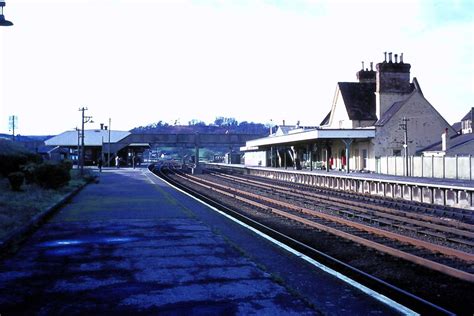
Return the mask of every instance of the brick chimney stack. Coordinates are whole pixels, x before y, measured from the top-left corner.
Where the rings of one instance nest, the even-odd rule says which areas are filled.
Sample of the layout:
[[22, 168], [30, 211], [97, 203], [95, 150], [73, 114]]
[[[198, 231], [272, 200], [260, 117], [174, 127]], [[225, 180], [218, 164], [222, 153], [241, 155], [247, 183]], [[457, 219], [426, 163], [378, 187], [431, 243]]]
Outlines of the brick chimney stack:
[[398, 54], [394, 55], [395, 62], [392, 61], [392, 54], [391, 51], [388, 55], [388, 62], [387, 59], [387, 53], [385, 53], [385, 60], [382, 62], [376, 65], [377, 72], [376, 75], [376, 114], [379, 120], [383, 114], [393, 103], [405, 99], [407, 94], [411, 93], [410, 76], [410, 71], [411, 65], [403, 62], [403, 52], [400, 56], [400, 61], [398, 61]]
[[364, 62], [362, 62], [362, 69], [356, 73], [357, 79], [362, 83], [375, 83], [376, 81], [376, 73], [373, 69], [373, 64], [371, 61], [370, 66], [370, 71], [368, 68], [364, 69]]

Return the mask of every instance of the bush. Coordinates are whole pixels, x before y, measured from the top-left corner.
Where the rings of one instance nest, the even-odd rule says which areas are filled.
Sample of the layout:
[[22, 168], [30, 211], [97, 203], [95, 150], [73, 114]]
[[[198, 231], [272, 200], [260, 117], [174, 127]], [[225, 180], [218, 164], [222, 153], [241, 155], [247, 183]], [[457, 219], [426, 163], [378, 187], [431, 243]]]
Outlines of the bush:
[[21, 154], [15, 155], [17, 154], [9, 155], [11, 154], [4, 155], [6, 154], [0, 154], [0, 173], [4, 176], [6, 176], [11, 173], [16, 172], [20, 170], [19, 166], [26, 163], [27, 161], [26, 156]]
[[21, 172], [15, 172], [8, 174], [8, 179], [10, 183], [11, 187], [13, 191], [20, 191], [20, 189], [24, 181], [25, 177], [25, 175]]
[[48, 163], [44, 163], [37, 166], [35, 170], [35, 179], [37, 183], [41, 186], [45, 188], [53, 189], [57, 189], [63, 186], [68, 184], [68, 183], [71, 178], [69, 170], [66, 170], [61, 164], [57, 165]]
[[64, 160], [61, 162], [61, 166], [67, 170], [68, 171], [72, 170], [73, 166], [73, 161], [71, 160]]
[[30, 162], [41, 162], [42, 158], [38, 155], [30, 153], [8, 154], [4, 154], [0, 153], [0, 172], [4, 177], [13, 172], [16, 172], [20, 170], [20, 166], [24, 165]]
[[38, 166], [38, 164], [36, 163], [28, 163], [25, 165], [21, 166], [20, 170], [24, 173], [26, 183], [29, 184], [33, 183], [36, 181], [35, 176], [36, 169]]

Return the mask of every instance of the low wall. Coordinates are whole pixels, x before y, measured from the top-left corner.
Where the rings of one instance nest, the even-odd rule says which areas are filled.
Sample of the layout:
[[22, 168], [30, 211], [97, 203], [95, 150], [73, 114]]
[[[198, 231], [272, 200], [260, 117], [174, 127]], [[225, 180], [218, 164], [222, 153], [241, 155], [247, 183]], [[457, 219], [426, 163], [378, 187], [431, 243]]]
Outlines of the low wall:
[[399, 177], [398, 179], [382, 178], [378, 175], [374, 175], [366, 174], [364, 177], [350, 174], [301, 171], [293, 170], [287, 170], [272, 168], [263, 168], [238, 165], [212, 164], [206, 164], [210, 167], [246, 174], [284, 181], [353, 192], [357, 193], [425, 203], [474, 210], [474, 186], [458, 184], [460, 185], [443, 184], [439, 180], [431, 182], [424, 178], [417, 181], [412, 178], [403, 179]]

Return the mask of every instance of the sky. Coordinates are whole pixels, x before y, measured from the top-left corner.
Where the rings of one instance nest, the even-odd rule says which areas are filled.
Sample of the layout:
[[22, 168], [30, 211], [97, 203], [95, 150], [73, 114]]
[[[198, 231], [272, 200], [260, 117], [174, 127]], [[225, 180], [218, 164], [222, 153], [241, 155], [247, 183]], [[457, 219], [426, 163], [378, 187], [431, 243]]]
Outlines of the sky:
[[111, 119], [111, 129], [126, 130], [158, 122], [185, 124], [194, 119], [210, 123], [218, 116], [232, 117], [240, 121], [279, 124], [284, 120], [287, 124], [318, 125], [330, 109], [337, 82], [355, 81], [362, 61], [378, 63], [384, 61], [384, 52], [403, 53], [405, 62], [411, 64], [411, 77], [417, 77], [425, 97], [450, 124], [459, 121], [474, 105], [474, 0], [399, 0], [395, 1], [289, 0], [245, 0], [239, 1], [205, 0], [6, 0], [5, 17], [13, 22], [15, 26], [0, 28], [0, 133], [9, 133], [8, 119], [12, 114], [18, 117], [16, 132], [23, 135], [52, 135], [81, 126], [81, 107], [87, 107], [86, 115], [93, 116], [94, 123], [86, 124], [86, 128], [95, 128]]

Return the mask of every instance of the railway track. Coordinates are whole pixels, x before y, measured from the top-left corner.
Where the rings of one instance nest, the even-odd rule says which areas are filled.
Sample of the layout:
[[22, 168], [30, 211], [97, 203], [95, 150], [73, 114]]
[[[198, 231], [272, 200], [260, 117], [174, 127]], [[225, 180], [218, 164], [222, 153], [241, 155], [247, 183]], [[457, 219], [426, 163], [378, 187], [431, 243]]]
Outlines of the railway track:
[[[387, 197], [376, 197], [363, 194], [332, 189], [331, 188], [317, 187], [307, 185], [261, 177], [239, 174], [239, 177], [247, 180], [256, 180], [262, 183], [269, 184], [277, 184], [285, 187], [286, 190], [299, 189], [306, 191], [317, 192], [326, 197], [335, 197], [339, 199], [343, 199], [348, 203], [352, 203], [361, 205], [365, 207], [371, 207], [376, 202], [382, 208], [386, 208], [403, 210], [403, 216], [410, 217], [412, 213], [419, 217], [426, 215], [423, 220], [433, 221], [433, 220], [456, 227], [466, 224], [470, 224], [469, 230], [474, 224], [474, 213], [472, 210], [462, 209], [439, 205], [433, 206], [419, 202], [395, 199]], [[210, 168], [210, 172], [217, 174], [228, 174], [223, 172], [219, 169], [214, 170]]]
[[[212, 172], [198, 177], [178, 172], [172, 176], [182, 183], [200, 188], [199, 191], [215, 200], [219, 200], [218, 195], [237, 201], [252, 208], [256, 211], [269, 214], [305, 227], [310, 227], [351, 241], [390, 255], [470, 283], [474, 283], [474, 257], [472, 253], [473, 225], [469, 222], [469, 218], [463, 215], [464, 221], [458, 219], [460, 214], [448, 214], [444, 211], [443, 218], [427, 215], [431, 210], [426, 209], [420, 213], [415, 210], [400, 210], [401, 206], [397, 204], [392, 207], [385, 205], [370, 204], [352, 197], [341, 198], [336, 194], [325, 194], [313, 188], [308, 188], [303, 185], [292, 185], [288, 188], [288, 183], [279, 183], [268, 179], [238, 175], [232, 175]], [[412, 237], [427, 236], [461, 248], [461, 250]]]
[[214, 192], [228, 196], [257, 208], [274, 214], [338, 236], [377, 250], [409, 261], [463, 280], [474, 282], [473, 266], [474, 260], [474, 255], [461, 251], [410, 237], [346, 219], [341, 217], [319, 212], [300, 205], [312, 203], [311, 199], [303, 201], [297, 205], [293, 202], [282, 201], [287, 200], [286, 195], [278, 199], [262, 194], [261, 187], [255, 186], [248, 186], [243, 190], [229, 184], [220, 184], [214, 181], [190, 175], [177, 173], [176, 175], [182, 179], [201, 186]]
[[315, 191], [303, 186], [296, 188], [283, 188], [281, 183], [278, 185], [245, 177], [216, 173], [212, 173], [212, 175], [228, 181], [231, 186], [233, 181], [240, 184], [249, 185], [250, 189], [256, 188], [266, 192], [270, 195], [281, 194], [281, 198], [285, 200], [291, 200], [297, 203], [313, 205], [317, 205], [319, 211], [328, 210], [335, 214], [342, 215], [347, 218], [357, 218], [361, 220], [378, 224], [378, 226], [394, 228], [398, 230], [412, 232], [416, 235], [427, 236], [447, 242], [451, 243], [455, 246], [463, 245], [466, 252], [472, 253], [474, 249], [474, 225], [450, 218], [445, 217], [441, 218], [384, 206], [376, 204], [345, 199], [328, 195], [327, 192], [320, 190]]

